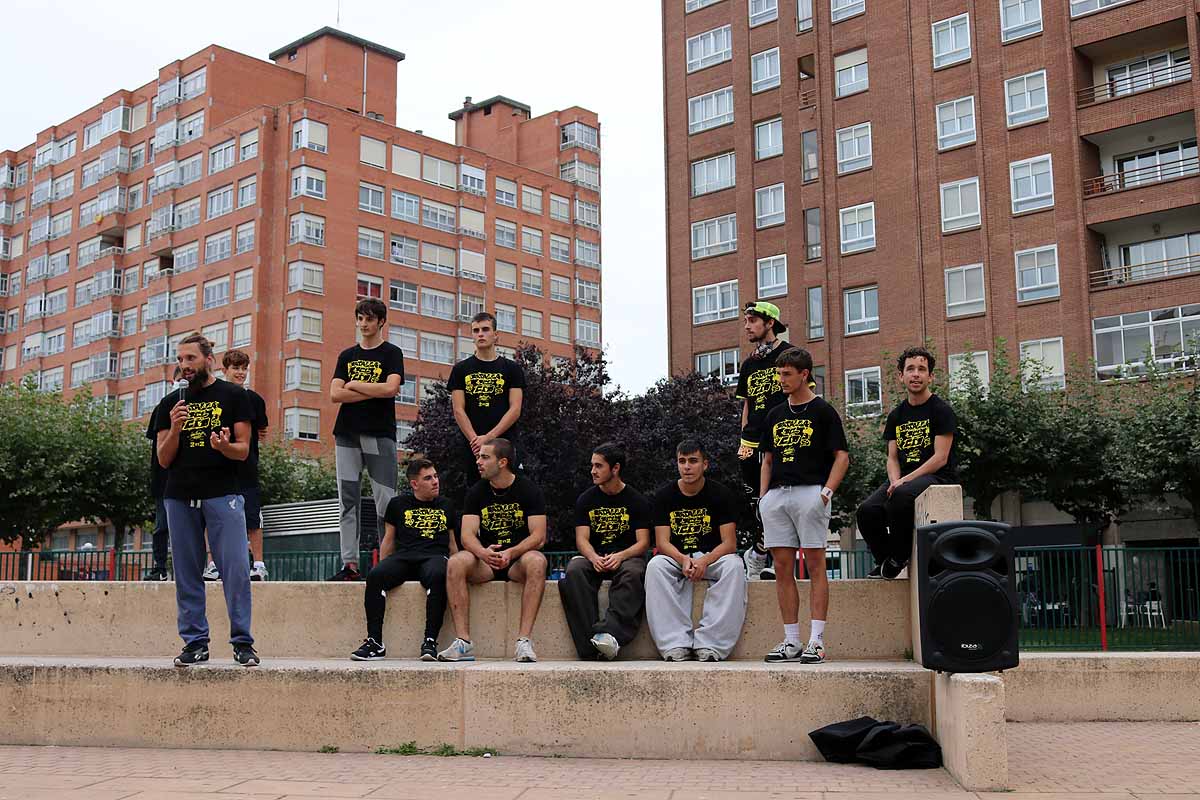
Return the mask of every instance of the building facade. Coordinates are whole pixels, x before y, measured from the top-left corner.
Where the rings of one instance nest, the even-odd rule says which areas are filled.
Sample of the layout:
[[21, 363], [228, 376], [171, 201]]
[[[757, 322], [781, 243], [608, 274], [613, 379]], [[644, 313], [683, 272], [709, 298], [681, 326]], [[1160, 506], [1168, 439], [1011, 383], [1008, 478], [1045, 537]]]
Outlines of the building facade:
[[1098, 380], [1137, 372], [1148, 348], [1160, 365], [1183, 368], [1189, 337], [1200, 337], [1200, 163], [1197, 158], [1198, 5], [1188, 0], [663, 0], [670, 364], [673, 372], [697, 368], [733, 381], [746, 350], [738, 306], [756, 298], [769, 298], [783, 309], [789, 340], [811, 350], [823, 388], [846, 401], [851, 414], [883, 408], [893, 379], [888, 354], [928, 339], [947, 359], [952, 377], [971, 355], [986, 376], [999, 338], [1010, 354], [1044, 361], [1046, 382], [1060, 385], [1071, 359], [1096, 360]]
[[532, 342], [552, 356], [570, 357], [575, 346], [600, 347], [600, 263], [599, 126], [596, 114], [576, 106], [533, 118], [528, 106], [500, 96], [456, 109], [454, 144], [396, 127], [397, 68], [404, 54], [327, 27], [275, 51], [267, 62], [214, 45], [165, 67], [145, 86], [121, 92], [43, 132], [28, 146], [0, 154], [0, 381], [35, 379], [46, 390], [90, 390], [117, 403], [126, 419], [144, 417], [171, 386], [175, 342], [197, 330], [213, 340], [218, 357], [232, 347], [251, 353], [250, 385], [266, 399], [273, 428], [313, 452], [331, 452], [335, 408], [327, 399], [338, 352], [355, 341], [353, 306], [359, 297], [377, 297], [389, 304], [389, 339], [405, 351], [408, 378], [397, 401], [398, 435], [406, 438], [423, 392], [472, 349], [469, 317], [485, 309], [497, 315], [503, 347]]

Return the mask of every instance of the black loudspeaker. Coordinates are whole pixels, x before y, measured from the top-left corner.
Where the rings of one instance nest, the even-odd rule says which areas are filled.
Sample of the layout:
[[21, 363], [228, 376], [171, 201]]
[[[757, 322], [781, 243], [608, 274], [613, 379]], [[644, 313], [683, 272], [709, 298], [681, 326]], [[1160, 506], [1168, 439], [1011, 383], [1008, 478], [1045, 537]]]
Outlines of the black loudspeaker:
[[986, 672], [1013, 668], [1018, 665], [1018, 606], [1015, 588], [1013, 550], [1009, 524], [975, 521], [954, 521], [924, 526], [917, 531], [916, 560], [920, 625], [920, 661], [927, 668], [941, 672], [964, 673]]

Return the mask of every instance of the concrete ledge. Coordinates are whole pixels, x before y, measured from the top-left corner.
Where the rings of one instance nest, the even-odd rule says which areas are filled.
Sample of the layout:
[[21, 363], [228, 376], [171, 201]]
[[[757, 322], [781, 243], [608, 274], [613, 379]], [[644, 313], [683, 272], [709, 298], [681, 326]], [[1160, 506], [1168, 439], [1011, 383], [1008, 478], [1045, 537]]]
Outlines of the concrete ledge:
[[972, 791], [1000, 791], [1008, 788], [1008, 760], [1005, 724], [1005, 685], [996, 674], [937, 674], [933, 676], [936, 737], [942, 747], [944, 766], [963, 788]]
[[1007, 700], [1007, 719], [1019, 722], [1131, 721], [1200, 721], [1200, 652], [1164, 653], [1110, 653], [1022, 653], [1020, 668], [1003, 673]]
[[[86, 582], [0, 582], [0, 655], [52, 655], [125, 656], [131, 653], [174, 655], [177, 645], [174, 583]], [[257, 649], [266, 657], [343, 658], [364, 638], [363, 584], [269, 582], [253, 584], [253, 628]], [[861, 580], [830, 581], [831, 598], [827, 648], [833, 659], [902, 659], [912, 645], [905, 583]], [[521, 587], [517, 584], [492, 583], [471, 588], [471, 633], [480, 658], [511, 658], [518, 627]], [[754, 582], [748, 586], [750, 603], [742, 636], [731, 657], [756, 661], [780, 641], [782, 634], [774, 582]], [[425, 595], [419, 584], [409, 583], [390, 593], [384, 633], [390, 652], [397, 656], [415, 657], [423, 634]], [[541, 660], [575, 660], [557, 586], [549, 582], [533, 636]], [[209, 584], [207, 596], [212, 642], [228, 640], [228, 621], [220, 584]], [[638, 636], [622, 653], [622, 660], [658, 658], [645, 624]], [[800, 584], [800, 621], [808, 620], [808, 589], [806, 581]], [[446, 646], [455, 635], [447, 614], [439, 641]], [[704, 588], [696, 591], [694, 619], [699, 619]], [[607, 603], [604, 589], [600, 607]]]

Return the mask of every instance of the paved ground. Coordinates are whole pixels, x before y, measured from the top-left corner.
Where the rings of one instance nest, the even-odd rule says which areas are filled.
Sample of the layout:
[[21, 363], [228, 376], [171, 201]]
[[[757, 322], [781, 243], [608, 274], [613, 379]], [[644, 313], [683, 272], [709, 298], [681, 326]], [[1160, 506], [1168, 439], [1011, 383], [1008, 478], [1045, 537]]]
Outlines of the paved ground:
[[[466, 796], [473, 800], [758, 800], [977, 800], [976, 794], [963, 792], [944, 770], [883, 772], [864, 767], [810, 763], [708, 761], [682, 762], [503, 757], [491, 759], [197, 750], [154, 750], [36, 747], [0, 747], [0, 800], [262, 800], [363, 797], [408, 800]], [[1008, 725], [1011, 793], [992, 795], [985, 800], [1183, 800], [1188, 794], [1200, 799], [1200, 723], [1132, 723], [1036, 724]]]

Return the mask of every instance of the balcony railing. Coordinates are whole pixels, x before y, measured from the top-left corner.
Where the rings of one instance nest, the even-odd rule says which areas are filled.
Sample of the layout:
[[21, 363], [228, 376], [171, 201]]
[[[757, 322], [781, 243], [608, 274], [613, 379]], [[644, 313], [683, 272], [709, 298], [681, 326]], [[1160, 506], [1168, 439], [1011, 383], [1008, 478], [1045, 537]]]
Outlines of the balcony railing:
[[1184, 81], [1191, 80], [1191, 62], [1184, 61], [1143, 73], [1124, 77], [1085, 88], [1077, 91], [1077, 106], [1082, 107], [1111, 100], [1119, 97], [1138, 93]]
[[1160, 279], [1193, 273], [1200, 273], [1200, 254], [1194, 254], [1158, 261], [1127, 265], [1116, 265], [1092, 271], [1090, 275], [1090, 288], [1098, 289]]
[[1083, 180], [1083, 193], [1085, 197], [1114, 192], [1200, 174], [1200, 158], [1194, 157], [1171, 162], [1089, 178]]

